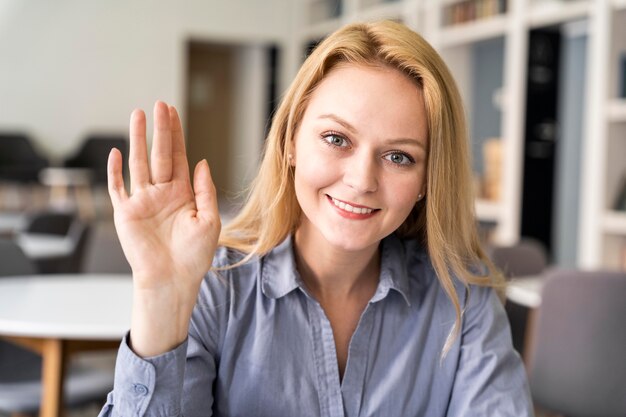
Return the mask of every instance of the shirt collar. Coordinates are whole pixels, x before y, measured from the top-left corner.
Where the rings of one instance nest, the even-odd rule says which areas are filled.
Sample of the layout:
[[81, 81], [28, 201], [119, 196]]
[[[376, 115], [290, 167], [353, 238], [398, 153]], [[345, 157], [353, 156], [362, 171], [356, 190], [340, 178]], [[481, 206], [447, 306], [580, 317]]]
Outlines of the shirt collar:
[[[261, 272], [262, 291], [265, 296], [274, 299], [281, 298], [296, 289], [303, 286], [301, 279], [297, 270], [293, 250], [292, 237], [288, 236], [285, 240], [278, 245], [263, 258]], [[385, 298], [391, 289], [401, 293], [407, 305], [411, 305], [409, 297], [409, 280], [407, 271], [405, 247], [397, 236], [393, 234], [382, 240], [381, 248], [381, 272], [378, 287], [371, 301], [376, 302]]]

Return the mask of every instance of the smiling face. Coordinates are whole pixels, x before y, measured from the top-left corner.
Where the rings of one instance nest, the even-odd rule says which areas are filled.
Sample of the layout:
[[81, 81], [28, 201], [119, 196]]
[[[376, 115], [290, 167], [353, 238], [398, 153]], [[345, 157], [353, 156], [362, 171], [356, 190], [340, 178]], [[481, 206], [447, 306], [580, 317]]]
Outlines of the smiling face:
[[301, 223], [296, 233], [304, 237], [305, 245], [327, 245], [347, 251], [357, 251], [371, 248], [397, 229], [405, 220], [418, 200], [418, 194], [424, 194], [428, 131], [423, 97], [420, 88], [406, 76], [397, 70], [384, 67], [367, 67], [344, 63], [332, 70], [322, 81], [313, 92], [294, 139], [293, 160], [296, 196], [303, 213]]

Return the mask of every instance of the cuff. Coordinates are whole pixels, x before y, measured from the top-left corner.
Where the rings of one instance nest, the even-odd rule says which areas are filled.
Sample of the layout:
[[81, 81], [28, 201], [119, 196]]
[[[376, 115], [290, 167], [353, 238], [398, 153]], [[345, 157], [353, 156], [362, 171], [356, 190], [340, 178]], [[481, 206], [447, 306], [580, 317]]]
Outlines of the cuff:
[[140, 358], [130, 348], [128, 343], [129, 333], [122, 340], [118, 353], [116, 364], [113, 397], [115, 415], [134, 416], [177, 416], [181, 414], [181, 402], [187, 345], [187, 339], [173, 350], [157, 356], [148, 358]]

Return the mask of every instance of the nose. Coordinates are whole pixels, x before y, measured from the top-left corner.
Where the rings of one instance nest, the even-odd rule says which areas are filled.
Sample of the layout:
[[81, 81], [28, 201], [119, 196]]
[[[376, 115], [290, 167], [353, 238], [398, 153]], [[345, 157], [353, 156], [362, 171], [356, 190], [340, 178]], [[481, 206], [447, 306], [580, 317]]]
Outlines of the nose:
[[343, 183], [360, 193], [365, 193], [377, 191], [378, 186], [378, 165], [375, 157], [368, 155], [365, 152], [361, 155], [354, 154], [345, 160], [343, 176]]

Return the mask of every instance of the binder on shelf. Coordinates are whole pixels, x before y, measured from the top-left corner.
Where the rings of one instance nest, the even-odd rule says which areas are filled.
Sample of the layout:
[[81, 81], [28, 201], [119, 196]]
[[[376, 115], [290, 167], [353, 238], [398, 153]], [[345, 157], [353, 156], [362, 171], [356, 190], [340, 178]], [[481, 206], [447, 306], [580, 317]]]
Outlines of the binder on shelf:
[[622, 180], [619, 189], [618, 187], [618, 192], [613, 209], [617, 211], [622, 211], [626, 212], [626, 173], [622, 178]]

